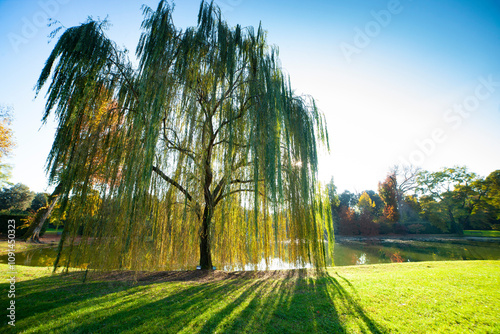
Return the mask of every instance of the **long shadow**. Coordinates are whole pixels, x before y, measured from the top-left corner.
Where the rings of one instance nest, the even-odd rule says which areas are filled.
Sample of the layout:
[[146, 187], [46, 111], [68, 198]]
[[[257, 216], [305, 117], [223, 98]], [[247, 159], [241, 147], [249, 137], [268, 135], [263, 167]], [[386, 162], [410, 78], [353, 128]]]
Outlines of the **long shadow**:
[[[312, 277], [305, 272], [295, 270], [286, 275], [269, 275], [249, 274], [235, 275], [235, 279], [198, 281], [181, 279], [173, 282], [93, 282], [81, 283], [76, 275], [64, 277], [46, 277], [18, 283], [16, 297], [16, 332], [28, 331], [35, 333], [137, 333], [330, 333], [344, 333], [352, 331], [366, 333], [385, 333], [384, 329], [372, 320], [359, 304], [358, 297], [352, 295], [353, 286], [347, 281], [347, 289], [333, 277], [325, 273]], [[0, 302], [4, 306], [8, 301], [2, 295]], [[7, 284], [0, 284], [0, 288], [7, 289]]]
[[[379, 334], [388, 332], [378, 324], [364, 311], [362, 307], [356, 299], [358, 298], [352, 296], [352, 293], [350, 293], [339, 283], [337, 279], [329, 275], [325, 275], [322, 279], [325, 280], [326, 284], [331, 287], [336, 288], [334, 293], [338, 294], [340, 298], [343, 302], [347, 310], [355, 314], [358, 321], [359, 328], [362, 333], [375, 333]], [[357, 295], [352, 284], [345, 278], [341, 277], [342, 281], [343, 279], [353, 291], [353, 293]], [[332, 294], [332, 290], [328, 290], [324, 292]]]

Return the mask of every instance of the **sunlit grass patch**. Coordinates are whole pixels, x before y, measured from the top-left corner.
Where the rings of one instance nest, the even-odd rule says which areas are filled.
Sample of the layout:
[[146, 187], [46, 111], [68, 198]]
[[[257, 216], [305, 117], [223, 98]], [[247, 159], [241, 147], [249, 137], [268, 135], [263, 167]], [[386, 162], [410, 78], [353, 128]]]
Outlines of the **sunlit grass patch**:
[[492, 230], [465, 230], [464, 232], [464, 236], [470, 236], [489, 237], [500, 237], [500, 231]]

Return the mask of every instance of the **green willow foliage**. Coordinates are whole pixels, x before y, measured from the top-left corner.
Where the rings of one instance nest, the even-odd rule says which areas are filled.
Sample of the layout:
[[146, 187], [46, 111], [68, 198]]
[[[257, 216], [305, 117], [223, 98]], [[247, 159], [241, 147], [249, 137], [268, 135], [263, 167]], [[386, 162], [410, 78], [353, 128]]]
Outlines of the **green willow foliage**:
[[[206, 270], [216, 264], [217, 268], [236, 269], [277, 258], [294, 265], [324, 266], [326, 253], [332, 251], [333, 233], [328, 202], [317, 182], [317, 145], [329, 146], [324, 118], [310, 98], [294, 96], [287, 76], [281, 71], [276, 48], [267, 45], [263, 28], [228, 27], [216, 6], [201, 2], [197, 26], [181, 31], [172, 22], [172, 7], [162, 0], [155, 11], [144, 6], [143, 31], [136, 52], [139, 62], [135, 70], [126, 56], [105, 34], [106, 23], [93, 21], [65, 30], [48, 59], [36, 86], [37, 93], [50, 78], [44, 120], [53, 112], [60, 123], [47, 163], [51, 182], [61, 185], [61, 204], [67, 211], [64, 240], [72, 246], [64, 248], [67, 265], [89, 265], [93, 268], [170, 269], [191, 269], [199, 263]], [[73, 245], [78, 230], [83, 228], [83, 241]]]

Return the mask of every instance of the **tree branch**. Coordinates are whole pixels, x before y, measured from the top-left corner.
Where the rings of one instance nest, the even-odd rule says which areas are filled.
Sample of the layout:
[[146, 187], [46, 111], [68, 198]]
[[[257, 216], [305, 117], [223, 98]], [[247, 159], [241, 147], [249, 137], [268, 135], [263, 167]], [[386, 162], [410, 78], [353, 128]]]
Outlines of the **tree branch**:
[[[240, 183], [244, 184], [242, 183], [250, 183], [255, 182], [255, 180], [244, 180], [244, 181], [237, 179], [230, 181], [230, 184]], [[257, 181], [258, 182], [265, 181], [262, 179], [258, 180]]]
[[155, 166], [153, 166], [152, 169], [155, 172], [163, 179], [175, 187], [183, 193], [189, 201], [192, 201], [192, 197], [186, 189], [179, 184], [174, 180], [169, 177], [165, 174], [158, 168]]
[[[228, 141], [230, 140], [224, 139], [219, 141], [215, 143], [214, 142], [214, 146], [216, 146], [222, 144], [227, 144], [231, 143]], [[243, 148], [248, 148], [248, 145], [241, 144], [235, 143], [231, 144], [236, 147]]]
[[169, 139], [166, 133], [166, 130], [170, 130], [175, 133], [174, 134], [178, 143], [179, 139], [176, 132], [172, 129], [166, 127], [165, 122], [165, 117], [163, 120], [163, 136], [164, 140], [168, 143], [167, 149], [171, 149], [176, 150], [186, 155], [190, 158], [196, 163], [195, 153], [192, 151], [188, 149], [182, 147], [177, 143], [174, 142]]

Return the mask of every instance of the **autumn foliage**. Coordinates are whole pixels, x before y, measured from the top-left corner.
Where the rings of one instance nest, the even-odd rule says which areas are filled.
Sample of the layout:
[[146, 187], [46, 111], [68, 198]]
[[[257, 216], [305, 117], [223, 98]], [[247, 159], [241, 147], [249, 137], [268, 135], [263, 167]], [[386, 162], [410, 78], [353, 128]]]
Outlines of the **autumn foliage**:
[[379, 225], [375, 222], [372, 214], [368, 213], [357, 213], [354, 209], [347, 207], [343, 207], [340, 209], [339, 222], [339, 229], [338, 233], [342, 235], [379, 235]]
[[385, 206], [383, 210], [383, 220], [390, 223], [394, 223], [399, 220], [399, 216], [397, 200], [397, 183], [396, 176], [394, 173], [390, 173], [382, 183], [379, 183], [379, 194], [384, 202]]

